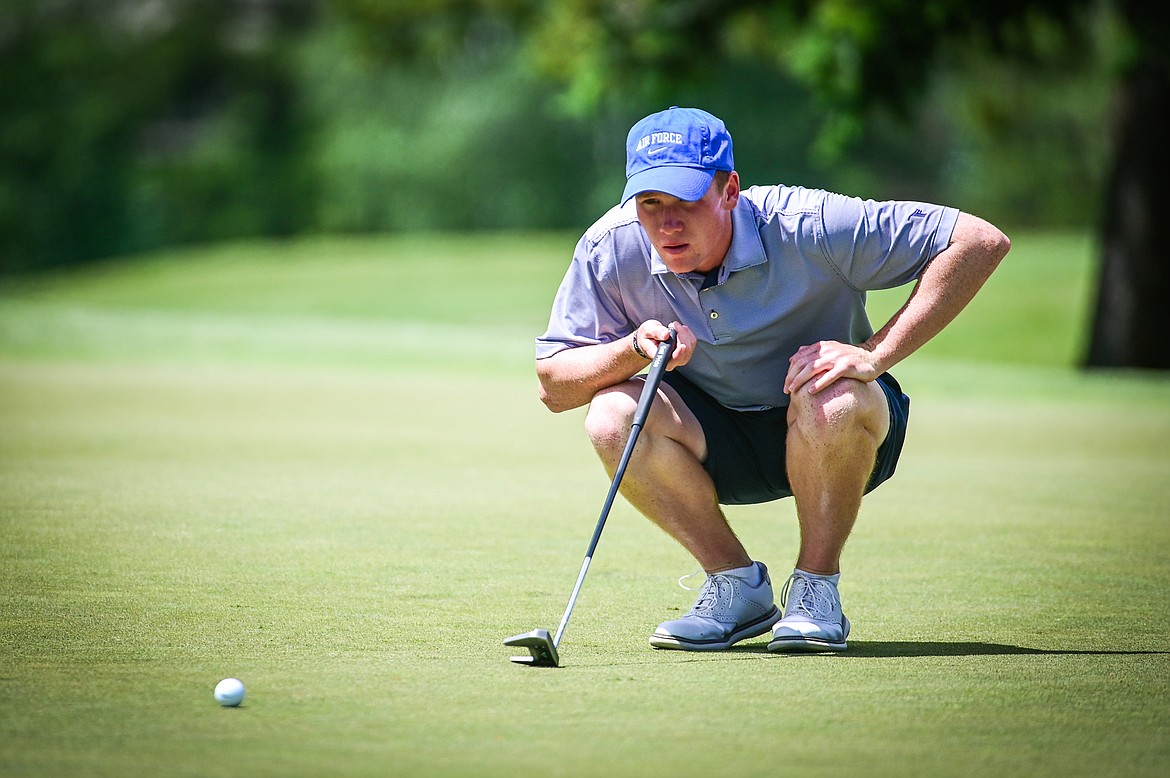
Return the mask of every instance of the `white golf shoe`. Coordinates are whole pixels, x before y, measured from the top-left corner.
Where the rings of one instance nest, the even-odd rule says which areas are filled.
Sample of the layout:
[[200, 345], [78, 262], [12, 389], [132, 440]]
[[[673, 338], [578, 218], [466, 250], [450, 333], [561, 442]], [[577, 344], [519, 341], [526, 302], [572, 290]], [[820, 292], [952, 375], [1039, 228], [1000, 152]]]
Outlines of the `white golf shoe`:
[[764, 634], [780, 617], [779, 609], [775, 605], [771, 581], [765, 566], [757, 561], [760, 583], [753, 587], [744, 579], [722, 573], [709, 575], [691, 611], [685, 617], [660, 624], [649, 638], [650, 645], [655, 648], [706, 651], [725, 649], [742, 640]]
[[843, 613], [835, 578], [813, 577], [797, 569], [786, 583], [781, 595], [781, 601], [785, 609], [783, 618], [774, 625], [772, 640], [767, 647], [770, 652], [802, 651], [807, 652], [833, 652], [846, 650], [850, 623]]

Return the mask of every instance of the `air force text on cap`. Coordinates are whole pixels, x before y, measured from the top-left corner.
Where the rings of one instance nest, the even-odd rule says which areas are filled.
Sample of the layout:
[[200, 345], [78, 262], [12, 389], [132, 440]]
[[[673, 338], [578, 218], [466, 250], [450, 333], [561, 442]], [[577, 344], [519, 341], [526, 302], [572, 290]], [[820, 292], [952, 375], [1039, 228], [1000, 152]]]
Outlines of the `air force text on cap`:
[[640, 151], [651, 144], [667, 144], [682, 145], [684, 142], [682, 133], [672, 132], [656, 132], [642, 137], [639, 141], [636, 147], [636, 151]]

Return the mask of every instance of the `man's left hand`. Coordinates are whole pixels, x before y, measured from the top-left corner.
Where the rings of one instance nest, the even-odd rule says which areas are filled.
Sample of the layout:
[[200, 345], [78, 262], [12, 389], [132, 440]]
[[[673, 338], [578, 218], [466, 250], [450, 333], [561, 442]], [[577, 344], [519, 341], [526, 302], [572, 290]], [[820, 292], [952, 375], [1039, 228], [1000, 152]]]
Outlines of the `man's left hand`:
[[874, 381], [881, 373], [871, 352], [861, 347], [834, 341], [822, 341], [799, 348], [790, 359], [790, 365], [784, 384], [785, 393], [792, 394], [806, 386], [809, 393], [814, 394], [826, 388], [840, 378], [851, 378], [866, 382]]

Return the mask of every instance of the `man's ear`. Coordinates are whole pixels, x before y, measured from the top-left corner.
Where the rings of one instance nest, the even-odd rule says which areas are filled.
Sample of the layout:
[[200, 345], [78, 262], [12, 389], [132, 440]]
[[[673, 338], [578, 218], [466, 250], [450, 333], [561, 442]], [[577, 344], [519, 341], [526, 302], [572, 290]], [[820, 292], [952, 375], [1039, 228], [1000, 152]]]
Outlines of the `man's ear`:
[[731, 171], [724, 189], [722, 200], [723, 207], [727, 210], [733, 210], [737, 205], [740, 194], [740, 183], [737, 171]]

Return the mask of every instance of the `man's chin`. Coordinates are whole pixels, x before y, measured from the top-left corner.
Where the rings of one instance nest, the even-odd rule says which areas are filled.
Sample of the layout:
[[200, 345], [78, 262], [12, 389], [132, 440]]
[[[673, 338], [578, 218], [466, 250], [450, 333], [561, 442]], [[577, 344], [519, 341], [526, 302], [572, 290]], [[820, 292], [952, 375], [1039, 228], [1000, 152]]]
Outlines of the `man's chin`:
[[684, 251], [675, 253], [665, 252], [660, 249], [659, 254], [664, 264], [673, 272], [677, 274], [681, 274], [695, 271], [701, 263], [701, 260], [688, 251]]

